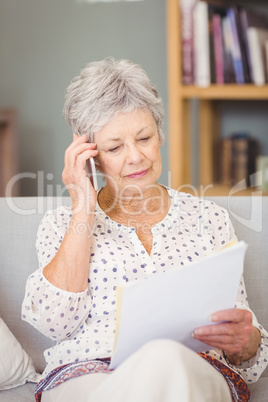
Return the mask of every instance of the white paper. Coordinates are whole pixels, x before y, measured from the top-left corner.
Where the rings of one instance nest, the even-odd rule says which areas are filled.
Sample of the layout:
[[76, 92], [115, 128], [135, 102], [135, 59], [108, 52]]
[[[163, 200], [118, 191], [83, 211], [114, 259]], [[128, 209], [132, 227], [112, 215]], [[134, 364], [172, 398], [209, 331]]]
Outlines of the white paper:
[[206, 325], [213, 325], [209, 319], [212, 313], [234, 307], [240, 279], [243, 272], [243, 264], [247, 245], [242, 241], [234, 245], [198, 261], [190, 263], [183, 268], [176, 269], [128, 284], [123, 288], [119, 330], [115, 349], [111, 363], [111, 368], [115, 368], [148, 341], [155, 339], [172, 339], [182, 343], [197, 352], [208, 350], [212, 348], [193, 338], [192, 333], [198, 327]]

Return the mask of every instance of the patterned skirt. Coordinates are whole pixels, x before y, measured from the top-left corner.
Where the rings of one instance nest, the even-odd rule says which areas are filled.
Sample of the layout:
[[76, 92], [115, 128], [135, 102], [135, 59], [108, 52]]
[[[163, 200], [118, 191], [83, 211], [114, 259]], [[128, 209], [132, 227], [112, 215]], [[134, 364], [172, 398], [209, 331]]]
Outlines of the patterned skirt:
[[210, 356], [205, 353], [197, 353], [202, 357], [224, 376], [231, 391], [232, 397], [234, 402], [247, 402], [250, 398], [250, 391], [245, 381], [235, 372], [230, 368], [218, 360]]
[[[78, 377], [82, 375], [93, 373], [110, 373], [114, 370], [109, 369], [110, 362], [110, 358], [105, 359], [100, 359], [92, 361], [87, 361], [60, 366], [52, 371], [42, 380], [36, 386], [35, 394], [36, 402], [40, 402], [42, 393], [44, 391], [49, 390], [59, 385], [72, 378]], [[231, 392], [234, 402], [247, 402], [250, 398], [250, 392], [248, 386], [242, 378], [230, 368], [225, 365], [216, 359], [204, 353], [198, 353], [203, 358], [225, 377]]]
[[109, 369], [110, 361], [112, 359], [109, 358], [105, 359], [101, 359], [81, 362], [77, 363], [73, 363], [61, 366], [53, 370], [42, 380], [38, 383], [35, 390], [35, 394], [36, 402], [40, 402], [41, 398], [42, 392], [49, 390], [59, 385], [72, 378], [75, 378], [86, 374], [95, 373], [110, 373], [113, 371]]

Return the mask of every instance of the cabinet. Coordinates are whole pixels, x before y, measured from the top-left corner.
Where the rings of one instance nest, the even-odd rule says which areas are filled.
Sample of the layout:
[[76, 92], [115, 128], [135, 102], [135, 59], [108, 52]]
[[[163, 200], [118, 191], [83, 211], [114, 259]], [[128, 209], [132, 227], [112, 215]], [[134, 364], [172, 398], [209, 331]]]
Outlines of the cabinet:
[[18, 163], [17, 155], [16, 118], [16, 114], [15, 110], [11, 109], [0, 109], [0, 197], [9, 196], [18, 196], [19, 194], [18, 181], [14, 181], [14, 185], [10, 186], [11, 193], [6, 194], [7, 185], [14, 176], [18, 171], [17, 167]]
[[[169, 112], [168, 116], [169, 130], [169, 167], [171, 174], [171, 184], [173, 188], [188, 192], [209, 195], [229, 195], [231, 189], [225, 186], [218, 185], [215, 182], [216, 161], [219, 156], [215, 152], [215, 145], [220, 136], [219, 129], [220, 116], [219, 109], [219, 103], [223, 100], [268, 100], [268, 85], [259, 87], [251, 84], [242, 85], [230, 84], [219, 85], [213, 84], [208, 87], [199, 87], [182, 84], [181, 57], [181, 44], [180, 13], [179, 0], [167, 0], [167, 28], [168, 72], [168, 104]], [[192, 155], [191, 148], [191, 127], [190, 123], [191, 111], [191, 99], [199, 99], [198, 123], [197, 121], [199, 136], [199, 178], [200, 184], [197, 189], [193, 189], [191, 185], [192, 181], [191, 162]], [[253, 189], [247, 189], [242, 191], [236, 191], [235, 195], [251, 194]]]

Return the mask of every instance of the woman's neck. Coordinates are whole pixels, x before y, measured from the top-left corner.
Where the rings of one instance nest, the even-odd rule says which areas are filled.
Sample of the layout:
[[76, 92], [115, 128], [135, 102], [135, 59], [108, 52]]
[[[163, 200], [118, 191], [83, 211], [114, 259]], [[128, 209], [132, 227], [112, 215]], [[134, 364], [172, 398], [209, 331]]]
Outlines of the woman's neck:
[[168, 194], [166, 188], [156, 183], [155, 185], [149, 187], [144, 191], [134, 194], [125, 194], [120, 196], [117, 194], [110, 188], [106, 185], [98, 194], [98, 202], [102, 210], [114, 220], [119, 221], [126, 219], [132, 216], [143, 220], [145, 217], [150, 220], [154, 220], [153, 217], [165, 216], [170, 206], [170, 199]]

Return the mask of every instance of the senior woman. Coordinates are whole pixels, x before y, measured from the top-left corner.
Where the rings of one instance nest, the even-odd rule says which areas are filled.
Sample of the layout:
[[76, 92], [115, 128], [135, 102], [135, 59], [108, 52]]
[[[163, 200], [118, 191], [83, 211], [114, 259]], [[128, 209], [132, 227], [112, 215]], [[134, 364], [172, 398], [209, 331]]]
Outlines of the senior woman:
[[[163, 141], [162, 125], [163, 115], [162, 105], [156, 90], [143, 70], [138, 66], [126, 60], [118, 61], [110, 58], [90, 64], [72, 82], [67, 91], [65, 106], [65, 116], [74, 133], [73, 140], [65, 153], [63, 181], [69, 191], [72, 202], [71, 210], [61, 207], [54, 211], [48, 211], [40, 225], [36, 243], [40, 267], [27, 281], [22, 317], [57, 344], [45, 351], [46, 369], [36, 391], [36, 399], [44, 401], [86, 401], [137, 402], [248, 401], [249, 393], [246, 383], [255, 382], [265, 368], [267, 356], [267, 334], [248, 307], [243, 279], [240, 284], [236, 308], [215, 313], [212, 317], [213, 325], [196, 329], [193, 336], [215, 349], [197, 354], [175, 341], [162, 339], [149, 342], [113, 371], [108, 369], [114, 341], [116, 309], [116, 286], [167, 271], [203, 257], [237, 239], [226, 210], [214, 204], [160, 185], [157, 181], [161, 172], [160, 148]], [[97, 167], [105, 179], [105, 185], [97, 192], [93, 187], [85, 169], [88, 158], [94, 158]], [[209, 229], [200, 231], [201, 226]]]

